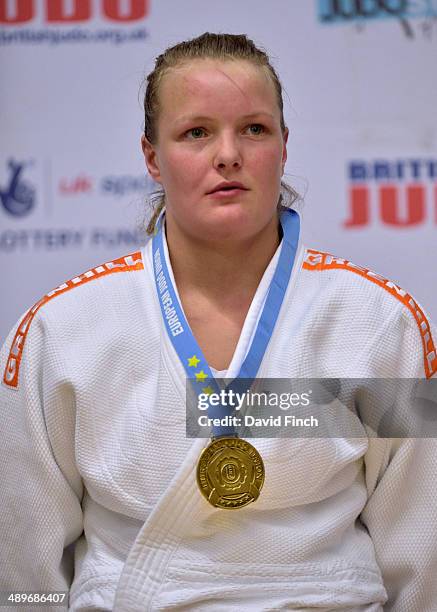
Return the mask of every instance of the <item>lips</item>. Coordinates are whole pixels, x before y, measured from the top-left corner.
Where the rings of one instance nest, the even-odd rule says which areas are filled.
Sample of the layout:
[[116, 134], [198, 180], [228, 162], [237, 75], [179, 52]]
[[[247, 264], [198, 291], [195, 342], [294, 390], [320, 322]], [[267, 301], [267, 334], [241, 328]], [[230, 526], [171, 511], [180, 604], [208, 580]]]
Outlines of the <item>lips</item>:
[[238, 190], [247, 190], [247, 189], [242, 183], [236, 182], [223, 182], [216, 185], [209, 193], [208, 191], [208, 195], [211, 194], [219, 192], [224, 193], [233, 191]]

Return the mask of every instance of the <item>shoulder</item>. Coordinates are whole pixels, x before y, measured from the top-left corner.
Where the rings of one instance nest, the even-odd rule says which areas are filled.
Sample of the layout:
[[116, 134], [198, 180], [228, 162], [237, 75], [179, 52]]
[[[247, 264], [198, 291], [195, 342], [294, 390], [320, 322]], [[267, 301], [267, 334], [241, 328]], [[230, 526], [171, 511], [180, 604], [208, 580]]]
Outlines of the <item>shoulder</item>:
[[109, 276], [113, 277], [117, 274], [144, 270], [144, 265], [141, 250], [133, 253], [102, 264], [90, 269], [83, 273], [71, 279], [66, 281], [46, 294], [38, 303], [38, 308], [50, 301], [54, 298], [64, 294], [69, 293], [74, 290], [78, 296], [77, 288], [87, 286], [88, 289], [97, 291], [101, 288], [103, 279], [105, 279]]
[[[21, 322], [21, 326], [28, 326], [35, 316], [40, 310], [57, 309], [64, 313], [67, 306], [98, 298], [102, 291], [106, 293], [108, 299], [112, 299], [124, 277], [127, 273], [145, 270], [141, 250], [128, 255], [106, 262], [88, 270], [64, 282], [47, 293], [28, 310]], [[112, 295], [107, 294], [108, 282], [113, 288]]]
[[437, 355], [435, 337], [432, 325], [423, 309], [414, 297], [396, 283], [367, 268], [355, 264], [349, 260], [315, 249], [306, 249], [302, 261], [302, 270], [306, 279], [323, 299], [329, 301], [341, 302], [344, 311], [348, 310], [356, 316], [359, 310], [361, 317], [370, 319], [385, 328], [389, 323], [392, 330], [413, 334], [422, 347], [426, 377], [430, 377], [437, 373]]
[[302, 263], [302, 269], [313, 274], [321, 273], [318, 282], [325, 285], [331, 285], [335, 290], [335, 286], [350, 287], [351, 291], [351, 297], [358, 299], [365, 293], [369, 296], [380, 301], [386, 301], [392, 307], [398, 306], [400, 310], [407, 310], [413, 318], [421, 322], [426, 318], [423, 311], [417, 302], [408, 292], [392, 281], [369, 269], [355, 264], [349, 260], [335, 256], [331, 254], [313, 249], [306, 249]]
[[[69, 329], [75, 329], [78, 335], [89, 332], [90, 326], [94, 326], [96, 322], [102, 318], [102, 313], [112, 311], [114, 305], [119, 301], [128, 297], [132, 289], [131, 282], [128, 293], [125, 281], [128, 274], [133, 281], [133, 275], [128, 273], [143, 271], [144, 265], [141, 250], [101, 264], [59, 285], [43, 296], [26, 312], [10, 335], [3, 348], [7, 350], [7, 356], [3, 379], [4, 384], [11, 387], [17, 387], [20, 365], [26, 341], [37, 326], [37, 321], [42, 324], [42, 319], [48, 319], [51, 327], [58, 337], [68, 333]], [[105, 309], [105, 304], [113, 306], [109, 309]]]

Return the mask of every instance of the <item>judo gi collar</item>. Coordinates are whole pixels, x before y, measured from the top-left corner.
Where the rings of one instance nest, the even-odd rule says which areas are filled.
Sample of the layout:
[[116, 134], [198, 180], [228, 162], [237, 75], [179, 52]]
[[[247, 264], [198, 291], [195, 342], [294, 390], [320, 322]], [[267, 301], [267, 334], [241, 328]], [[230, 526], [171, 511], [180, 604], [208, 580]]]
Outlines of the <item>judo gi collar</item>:
[[[240, 507], [257, 498], [264, 479], [264, 470], [262, 461], [254, 447], [244, 440], [239, 440], [232, 422], [233, 407], [228, 404], [224, 406], [208, 404], [208, 415], [209, 419], [218, 419], [226, 424], [212, 427], [213, 442], [204, 450], [199, 461], [198, 480], [201, 491], [210, 502], [221, 507]], [[195, 396], [207, 396], [221, 391], [203, 354], [189, 326], [178, 298], [166, 262], [163, 239], [164, 225], [164, 210], [157, 222], [157, 227], [152, 243], [154, 274], [156, 289], [163, 319], [168, 335], [189, 379]], [[270, 284], [265, 302], [251, 345], [237, 376], [226, 388], [236, 393], [243, 393], [248, 390], [259, 369], [275, 326], [288, 285], [297, 250], [300, 227], [299, 215], [294, 210], [284, 209], [279, 216], [283, 234], [280, 254], [273, 277]], [[215, 462], [222, 451], [230, 452], [229, 456], [237, 457], [254, 475], [253, 483], [260, 485], [257, 492], [254, 488], [240, 499], [239, 505], [223, 505], [211, 499], [211, 484], [207, 485], [209, 467]], [[212, 496], [222, 498], [213, 489]]]

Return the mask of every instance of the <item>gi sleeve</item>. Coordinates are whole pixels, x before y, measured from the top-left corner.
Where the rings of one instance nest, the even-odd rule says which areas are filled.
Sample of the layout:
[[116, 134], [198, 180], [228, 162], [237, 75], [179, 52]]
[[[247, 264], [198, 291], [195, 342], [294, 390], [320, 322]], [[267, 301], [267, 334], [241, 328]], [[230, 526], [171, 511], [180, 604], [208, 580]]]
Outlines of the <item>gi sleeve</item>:
[[[82, 483], [74, 461], [74, 393], [65, 378], [59, 348], [51, 336], [39, 313], [27, 328], [25, 340], [14, 329], [5, 343], [0, 354], [0, 361], [2, 381], [0, 385], [0, 415], [1, 429], [0, 460], [0, 531], [1, 535], [0, 558], [0, 591], [20, 592], [27, 591], [68, 591], [73, 577], [74, 543], [83, 531], [81, 505]], [[30, 605], [10, 607], [10, 610], [33, 609]], [[59, 606], [46, 605], [45, 610], [61, 610]]]
[[[437, 608], [437, 438], [426, 437], [427, 431], [435, 433], [437, 422], [437, 403], [430, 402], [428, 416], [432, 420], [424, 428], [424, 436], [412, 438], [370, 439], [368, 452], [365, 458], [366, 476], [369, 498], [361, 516], [362, 523], [366, 526], [373, 541], [377, 560], [388, 595], [384, 610], [392, 612], [435, 612]], [[399, 359], [411, 364], [411, 377], [427, 379], [432, 389], [437, 390], [436, 359], [432, 337], [428, 345], [423, 342], [423, 334], [414, 321], [405, 331], [404, 345], [408, 350], [399, 355]], [[427, 359], [431, 370], [425, 371], [423, 359]], [[424, 356], [424, 347], [430, 350]], [[437, 338], [434, 330], [433, 339]]]

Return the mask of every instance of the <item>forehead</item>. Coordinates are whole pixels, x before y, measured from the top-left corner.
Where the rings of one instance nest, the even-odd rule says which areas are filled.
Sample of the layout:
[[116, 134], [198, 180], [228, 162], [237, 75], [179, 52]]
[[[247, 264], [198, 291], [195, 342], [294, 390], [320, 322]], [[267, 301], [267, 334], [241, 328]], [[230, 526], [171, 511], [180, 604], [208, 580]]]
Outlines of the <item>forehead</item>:
[[194, 114], [209, 112], [245, 112], [249, 113], [262, 112], [273, 114], [279, 117], [280, 112], [277, 101], [275, 88], [271, 77], [265, 68], [244, 60], [223, 60], [200, 59], [187, 61], [174, 68], [169, 69], [164, 76], [160, 84], [159, 93], [160, 116], [165, 115], [168, 120], [187, 113]]

